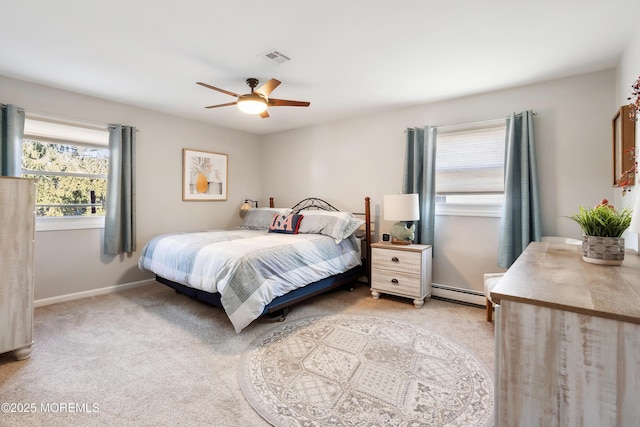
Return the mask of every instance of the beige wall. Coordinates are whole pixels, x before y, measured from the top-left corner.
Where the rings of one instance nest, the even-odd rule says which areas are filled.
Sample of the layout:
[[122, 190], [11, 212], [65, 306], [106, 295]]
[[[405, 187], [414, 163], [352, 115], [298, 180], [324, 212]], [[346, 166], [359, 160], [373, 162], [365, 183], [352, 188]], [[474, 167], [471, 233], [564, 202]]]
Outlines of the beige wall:
[[[534, 121], [539, 170], [543, 217], [543, 234], [579, 237], [579, 228], [563, 216], [571, 214], [580, 204], [589, 205], [612, 195], [610, 180], [610, 119], [614, 104], [615, 88], [615, 71], [610, 70], [542, 83], [434, 103], [271, 135], [263, 137], [265, 165], [262, 170], [263, 187], [288, 203], [307, 196], [325, 197], [342, 209], [359, 210], [363, 196], [371, 196], [376, 221], [380, 226], [378, 233], [387, 231], [391, 225], [380, 219], [382, 195], [400, 192], [403, 168], [405, 128], [426, 125], [450, 125], [505, 117], [510, 113], [531, 109], [538, 113]], [[502, 271], [496, 265], [499, 218], [444, 216], [437, 217], [433, 267], [433, 283], [481, 291], [483, 272]]]
[[[138, 251], [154, 235], [174, 231], [186, 231], [238, 225], [240, 220], [237, 214], [242, 198], [259, 198], [262, 191], [259, 176], [259, 143], [257, 136], [103, 100], [11, 79], [0, 77], [0, 102], [15, 104], [31, 111], [103, 123], [118, 123], [136, 126], [139, 130], [137, 137], [137, 235]], [[135, 282], [154, 277], [137, 269], [138, 252], [130, 256], [107, 256], [102, 253], [102, 228], [89, 230], [36, 232], [35, 287], [35, 300], [43, 299]], [[182, 148], [188, 148], [227, 153], [229, 174], [228, 201], [212, 202], [183, 202], [181, 192]]]

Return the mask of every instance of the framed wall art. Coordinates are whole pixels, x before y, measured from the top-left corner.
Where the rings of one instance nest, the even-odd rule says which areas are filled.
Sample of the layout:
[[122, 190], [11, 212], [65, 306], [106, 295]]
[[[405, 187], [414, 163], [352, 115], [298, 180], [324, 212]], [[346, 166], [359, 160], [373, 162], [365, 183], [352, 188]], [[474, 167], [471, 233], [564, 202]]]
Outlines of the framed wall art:
[[612, 120], [612, 135], [613, 157], [613, 185], [616, 187], [626, 187], [634, 185], [635, 175], [635, 162], [634, 158], [635, 150], [635, 120], [630, 118], [630, 106], [626, 105], [620, 108]]
[[228, 175], [228, 170], [227, 166], [228, 156], [225, 154], [188, 149], [183, 149], [183, 182], [182, 201], [223, 201], [227, 200]]

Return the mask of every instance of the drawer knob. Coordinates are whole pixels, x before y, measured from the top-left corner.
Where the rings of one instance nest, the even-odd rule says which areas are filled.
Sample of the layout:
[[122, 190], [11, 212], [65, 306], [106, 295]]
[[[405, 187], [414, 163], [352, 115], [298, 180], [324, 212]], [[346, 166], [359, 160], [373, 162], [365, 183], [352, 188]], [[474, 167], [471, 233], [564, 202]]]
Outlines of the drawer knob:
[[393, 278], [392, 280], [391, 278], [391, 283], [396, 284], [398, 284], [399, 283], [397, 279]]
[[398, 258], [394, 256], [395, 257], [392, 257], [391, 261], [393, 262], [397, 262], [395, 263], [399, 262], [399, 259]]

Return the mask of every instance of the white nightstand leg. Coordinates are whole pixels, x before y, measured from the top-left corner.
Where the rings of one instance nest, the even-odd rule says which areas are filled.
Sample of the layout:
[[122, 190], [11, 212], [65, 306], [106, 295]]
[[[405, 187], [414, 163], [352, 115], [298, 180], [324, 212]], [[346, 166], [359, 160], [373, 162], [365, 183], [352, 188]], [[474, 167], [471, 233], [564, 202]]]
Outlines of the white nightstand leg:
[[374, 290], [372, 290], [371, 293], [373, 298], [375, 299], [379, 299], [380, 295], [380, 293]]
[[422, 299], [414, 299], [413, 302], [416, 308], [421, 308], [424, 304], [424, 300]]

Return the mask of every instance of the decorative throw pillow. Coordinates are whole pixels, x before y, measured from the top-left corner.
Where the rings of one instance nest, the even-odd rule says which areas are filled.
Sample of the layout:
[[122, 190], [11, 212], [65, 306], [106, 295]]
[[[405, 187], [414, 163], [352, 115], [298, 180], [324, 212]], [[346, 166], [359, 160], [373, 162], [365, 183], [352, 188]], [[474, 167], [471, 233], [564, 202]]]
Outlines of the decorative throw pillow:
[[303, 215], [299, 214], [281, 215], [275, 214], [269, 227], [269, 233], [297, 234]]

